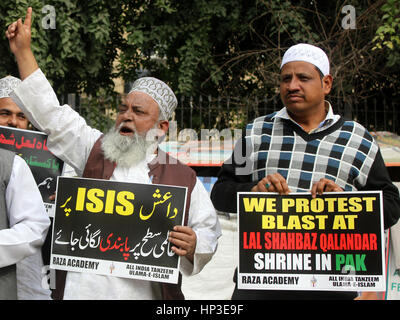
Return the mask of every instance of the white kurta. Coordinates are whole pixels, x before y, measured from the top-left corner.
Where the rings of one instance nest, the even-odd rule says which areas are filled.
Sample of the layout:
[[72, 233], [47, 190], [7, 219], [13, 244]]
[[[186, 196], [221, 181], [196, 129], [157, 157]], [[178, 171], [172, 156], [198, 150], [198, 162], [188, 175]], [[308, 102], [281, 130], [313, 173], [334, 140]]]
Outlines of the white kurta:
[[47, 280], [46, 273], [44, 269], [42, 254], [40, 250], [35, 254], [27, 257], [17, 263], [17, 292], [18, 300], [51, 300], [51, 292], [48, 285]]
[[[78, 175], [82, 175], [87, 159], [94, 144], [101, 135], [101, 132], [88, 126], [82, 117], [67, 105], [61, 106], [53, 90], [42, 72], [38, 69], [21, 83], [11, 96], [35, 127], [48, 134], [47, 146], [55, 155], [73, 167]], [[158, 284], [148, 281], [136, 280], [83, 273], [68, 272], [64, 299], [154, 299], [161, 298]], [[208, 194], [201, 182], [197, 179], [196, 185], [192, 191], [188, 224], [195, 232], [197, 237], [196, 248], [193, 265], [186, 258], [182, 258], [180, 268], [185, 275], [195, 274], [201, 271], [205, 264], [210, 260], [216, 249], [221, 230], [217, 216]], [[140, 183], [151, 183], [148, 175], [149, 169], [147, 164], [152, 160], [154, 154], [137, 165], [129, 168], [116, 167], [110, 180]]]
[[29, 168], [25, 161], [17, 155], [14, 158], [11, 175], [6, 191], [6, 202], [10, 227], [11, 228], [0, 230], [0, 268], [14, 264], [26, 257], [30, 256], [38, 252], [45, 239], [50, 222], [49, 218], [45, 210], [43, 202], [35, 181]]
[[0, 230], [0, 268], [8, 265], [17, 264], [18, 295], [18, 299], [48, 299], [51, 293], [41, 288], [42, 280], [41, 269], [42, 264], [40, 248], [45, 239], [50, 222], [48, 215], [45, 210], [41, 195], [31, 172], [25, 161], [20, 156], [16, 155], [13, 162], [12, 170], [5, 197], [10, 228], [6, 229]]

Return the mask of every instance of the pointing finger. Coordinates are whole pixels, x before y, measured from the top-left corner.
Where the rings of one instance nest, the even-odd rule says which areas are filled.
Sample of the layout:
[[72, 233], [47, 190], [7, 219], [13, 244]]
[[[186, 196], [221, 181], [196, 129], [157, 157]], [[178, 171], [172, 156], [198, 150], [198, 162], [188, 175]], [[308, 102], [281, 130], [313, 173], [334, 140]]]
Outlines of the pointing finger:
[[30, 7], [28, 7], [24, 23], [25, 26], [29, 26], [29, 27], [31, 26], [32, 14], [32, 8]]

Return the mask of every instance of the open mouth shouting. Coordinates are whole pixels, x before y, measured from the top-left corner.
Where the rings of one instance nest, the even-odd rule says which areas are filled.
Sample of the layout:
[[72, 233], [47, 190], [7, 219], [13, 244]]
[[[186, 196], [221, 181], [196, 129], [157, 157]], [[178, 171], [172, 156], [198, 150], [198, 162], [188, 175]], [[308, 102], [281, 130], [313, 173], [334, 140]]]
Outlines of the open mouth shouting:
[[124, 136], [133, 136], [135, 132], [135, 130], [129, 126], [125, 124], [126, 125], [122, 125], [119, 130], [119, 133]]

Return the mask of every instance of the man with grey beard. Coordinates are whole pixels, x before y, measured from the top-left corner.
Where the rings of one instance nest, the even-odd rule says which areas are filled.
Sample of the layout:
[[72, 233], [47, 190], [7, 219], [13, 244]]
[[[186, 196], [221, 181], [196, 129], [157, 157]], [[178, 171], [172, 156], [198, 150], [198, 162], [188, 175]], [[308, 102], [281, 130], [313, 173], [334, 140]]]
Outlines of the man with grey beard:
[[[47, 146], [51, 152], [73, 167], [79, 176], [138, 183], [152, 183], [184, 186], [188, 188], [185, 226], [176, 226], [170, 234], [173, 252], [182, 257], [180, 267], [181, 271], [187, 275], [199, 273], [214, 254], [221, 231], [215, 210], [203, 185], [197, 178], [193, 170], [157, 149], [158, 142], [167, 132], [169, 125], [168, 121], [177, 105], [177, 100], [172, 90], [163, 82], [155, 78], [147, 77], [136, 80], [131, 90], [119, 107], [115, 125], [106, 135], [87, 125], [84, 119], [67, 105], [61, 106], [51, 86], [38, 66], [30, 47], [32, 9], [28, 8], [25, 23], [20, 20], [11, 24], [6, 32], [10, 47], [16, 58], [22, 82], [10, 96], [23, 111], [35, 127], [48, 134]], [[181, 281], [175, 285], [85, 273], [69, 272], [57, 278], [55, 299], [180, 299], [184, 298], [180, 288]]]
[[[128, 166], [139, 163], [145, 157], [147, 153], [151, 154], [155, 152], [157, 145], [156, 141], [147, 141], [145, 136], [137, 133], [132, 137], [123, 136], [119, 133], [123, 125], [122, 123], [118, 128], [112, 127], [102, 139], [102, 149], [106, 158], [117, 163], [122, 166]], [[151, 131], [157, 128], [155, 126]]]

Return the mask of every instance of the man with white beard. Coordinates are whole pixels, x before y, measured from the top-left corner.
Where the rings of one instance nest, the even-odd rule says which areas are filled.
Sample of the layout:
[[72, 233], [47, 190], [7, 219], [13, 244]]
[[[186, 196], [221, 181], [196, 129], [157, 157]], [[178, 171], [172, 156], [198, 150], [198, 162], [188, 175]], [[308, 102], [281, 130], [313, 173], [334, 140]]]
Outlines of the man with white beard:
[[[106, 158], [123, 166], [128, 167], [138, 163], [143, 160], [146, 155], [155, 153], [159, 142], [152, 140], [148, 141], [145, 137], [150, 138], [150, 134], [142, 135], [137, 132], [135, 128], [132, 129], [135, 133], [132, 137], [120, 135], [120, 131], [125, 123], [121, 123], [117, 128], [113, 127], [106, 133], [102, 139], [102, 149]], [[157, 132], [157, 123], [152, 129], [148, 130], [150, 131]]]
[[[50, 151], [73, 167], [78, 175], [90, 178], [100, 178], [126, 182], [167, 184], [188, 187], [186, 216], [185, 226], [176, 226], [170, 234], [173, 252], [182, 256], [180, 270], [187, 275], [199, 273], [212, 257], [217, 247], [217, 241], [221, 233], [217, 216], [207, 192], [192, 170], [159, 150], [157, 139], [165, 135], [169, 125], [168, 121], [177, 105], [176, 97], [170, 88], [163, 82], [157, 79], [148, 77], [136, 80], [131, 90], [119, 108], [115, 126], [105, 135], [87, 125], [84, 119], [67, 105], [61, 106], [51, 86], [37, 64], [30, 47], [32, 9], [28, 8], [25, 23], [20, 19], [9, 26], [6, 35], [9, 40], [10, 47], [16, 58], [22, 82], [10, 96], [24, 112], [33, 125], [48, 134], [47, 145]], [[180, 299], [184, 298], [180, 288], [182, 277], [177, 285], [83, 273], [72, 272], [64, 273], [60, 272], [57, 277], [55, 299]]]

